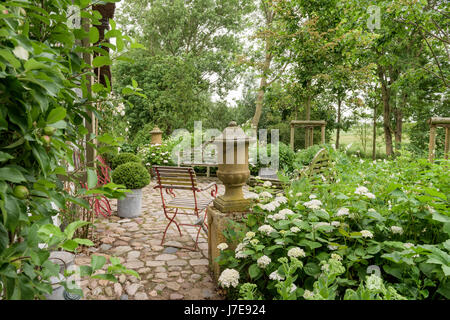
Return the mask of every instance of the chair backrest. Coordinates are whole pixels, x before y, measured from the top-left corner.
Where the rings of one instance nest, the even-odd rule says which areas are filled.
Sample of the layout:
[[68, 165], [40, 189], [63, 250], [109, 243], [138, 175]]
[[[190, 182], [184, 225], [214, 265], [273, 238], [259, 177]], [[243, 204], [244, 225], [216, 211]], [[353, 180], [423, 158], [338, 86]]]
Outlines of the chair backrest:
[[169, 189], [174, 189], [197, 190], [197, 182], [195, 172], [192, 167], [178, 167], [156, 166], [152, 166], [157, 179], [157, 187]]

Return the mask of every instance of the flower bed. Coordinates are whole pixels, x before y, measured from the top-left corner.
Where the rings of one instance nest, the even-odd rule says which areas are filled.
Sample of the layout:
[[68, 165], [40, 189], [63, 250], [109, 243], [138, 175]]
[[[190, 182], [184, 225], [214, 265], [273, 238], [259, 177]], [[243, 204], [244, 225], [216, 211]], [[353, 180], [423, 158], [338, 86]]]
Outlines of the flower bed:
[[230, 298], [263, 299], [450, 299], [450, 239], [450, 221], [449, 206], [450, 178], [444, 164], [431, 164], [424, 160], [404, 156], [392, 161], [370, 161], [349, 157], [341, 153], [335, 153], [333, 157], [336, 179], [334, 183], [314, 186], [304, 179], [295, 182], [281, 196], [269, 187], [257, 187], [252, 197], [257, 199], [252, 212], [244, 221], [247, 228], [243, 233], [226, 232], [229, 243], [238, 242], [236, 249], [221, 247], [220, 266], [228, 270], [226, 279], [218, 282], [227, 288]]

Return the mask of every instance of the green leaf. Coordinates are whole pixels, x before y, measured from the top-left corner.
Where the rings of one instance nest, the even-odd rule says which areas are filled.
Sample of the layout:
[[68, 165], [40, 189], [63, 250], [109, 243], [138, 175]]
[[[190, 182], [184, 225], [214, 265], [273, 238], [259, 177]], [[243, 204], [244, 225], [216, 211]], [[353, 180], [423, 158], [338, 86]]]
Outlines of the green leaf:
[[9, 243], [9, 238], [8, 233], [4, 226], [0, 222], [0, 256], [7, 247]]
[[77, 247], [78, 249], [79, 244], [73, 240], [69, 240], [71, 239], [67, 240], [61, 245], [61, 248], [64, 248], [62, 249], [72, 252], [74, 252]]
[[112, 64], [112, 60], [108, 57], [104, 56], [98, 56], [94, 58], [92, 62], [93, 67], [98, 68], [106, 65], [110, 65]]
[[24, 67], [26, 72], [33, 70], [42, 69], [47, 69], [49, 68], [47, 65], [37, 61], [34, 59], [32, 58], [25, 62]]
[[98, 181], [97, 174], [93, 169], [87, 169], [87, 179], [88, 189], [92, 189], [96, 187]]
[[92, 268], [94, 271], [102, 268], [106, 262], [106, 258], [102, 256], [97, 256], [93, 255], [91, 259], [91, 264]]
[[110, 274], [98, 274], [93, 276], [90, 278], [97, 279], [110, 281], [116, 283], [118, 282], [118, 281], [114, 275]]
[[19, 60], [12, 54], [12, 52], [6, 49], [0, 49], [0, 57], [4, 58], [7, 62], [11, 64], [11, 66], [17, 69], [18, 68], [20, 68], [21, 64]]
[[64, 119], [66, 115], [66, 109], [61, 107], [57, 107], [50, 112], [47, 118], [47, 124], [51, 124]]
[[99, 41], [99, 32], [97, 28], [93, 26], [92, 26], [89, 31], [89, 37], [90, 43], [95, 43]]
[[261, 273], [261, 269], [259, 268], [257, 264], [252, 264], [248, 269], [250, 277], [253, 279], [257, 278]]
[[11, 155], [7, 153], [3, 152], [0, 151], [0, 162], [2, 162], [12, 159], [13, 159], [15, 158]]
[[91, 240], [78, 238], [74, 238], [76, 239], [72, 239], [76, 242], [81, 245], [90, 246], [94, 246], [94, 244]]
[[319, 274], [320, 274], [320, 268], [317, 264], [312, 262], [308, 262], [303, 268], [306, 274], [311, 276], [315, 276]]
[[18, 169], [9, 166], [5, 166], [7, 167], [0, 168], [0, 180], [10, 181], [10, 182], [14, 183], [18, 183], [26, 181], [25, 177], [23, 175]]
[[75, 221], [71, 223], [65, 228], [64, 233], [66, 235], [67, 239], [72, 239], [73, 236], [76, 230], [77, 229], [86, 225], [90, 224], [90, 222], [88, 221]]
[[110, 261], [113, 266], [116, 265], [120, 265], [120, 259], [116, 257], [110, 257]]

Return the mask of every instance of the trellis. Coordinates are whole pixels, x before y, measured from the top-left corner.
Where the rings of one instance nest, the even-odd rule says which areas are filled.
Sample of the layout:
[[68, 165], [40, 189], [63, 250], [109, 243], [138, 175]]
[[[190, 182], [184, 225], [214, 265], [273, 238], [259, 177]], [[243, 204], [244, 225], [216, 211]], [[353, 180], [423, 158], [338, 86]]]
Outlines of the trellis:
[[431, 118], [428, 122], [430, 126], [430, 130], [429, 153], [429, 161], [432, 162], [434, 161], [436, 144], [436, 133], [437, 127], [441, 127], [445, 128], [445, 135], [444, 154], [444, 158], [448, 160], [450, 145], [450, 118]]
[[310, 133], [306, 136], [308, 137], [307, 141], [305, 141], [305, 148], [307, 148], [313, 145], [314, 143], [313, 139], [314, 135], [314, 128], [317, 127], [321, 127], [321, 143], [324, 144], [325, 142], [325, 137], [326, 121], [324, 120], [314, 121], [294, 120], [290, 122], [291, 130], [291, 138], [290, 143], [292, 150], [294, 150], [295, 132], [295, 128], [298, 127], [303, 127]]

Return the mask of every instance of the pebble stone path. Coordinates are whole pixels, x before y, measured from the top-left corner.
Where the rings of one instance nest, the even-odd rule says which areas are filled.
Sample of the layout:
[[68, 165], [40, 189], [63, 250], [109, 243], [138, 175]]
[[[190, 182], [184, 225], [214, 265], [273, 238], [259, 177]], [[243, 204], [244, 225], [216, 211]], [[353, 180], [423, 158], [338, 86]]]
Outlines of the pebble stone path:
[[[90, 265], [90, 255], [100, 255], [106, 257], [115, 256], [119, 258], [124, 266], [139, 273], [141, 279], [126, 275], [119, 275], [117, 284], [106, 280], [84, 279], [79, 282], [84, 293], [84, 299], [91, 300], [218, 300], [224, 298], [218, 292], [209, 269], [207, 234], [201, 230], [199, 238], [199, 250], [195, 251], [176, 248], [170, 246], [184, 246], [193, 247], [197, 229], [186, 226], [181, 226], [182, 238], [173, 223], [167, 233], [164, 246], [160, 246], [163, 232], [168, 222], [164, 215], [161, 205], [161, 197], [158, 189], [153, 189], [156, 181], [152, 181], [143, 191], [142, 216], [132, 219], [123, 219], [117, 216], [117, 200], [110, 201], [113, 212], [112, 216], [108, 218], [100, 217], [95, 224], [95, 233], [100, 243], [95, 247], [88, 248], [88, 253], [76, 255], [75, 265]], [[219, 195], [224, 193], [224, 187], [218, 179], [198, 177], [200, 187], [205, 186], [212, 181], [217, 182], [219, 189]], [[185, 223], [187, 218], [192, 223], [197, 219], [193, 216], [179, 215], [176, 220]], [[193, 193], [185, 190], [177, 192], [177, 196], [188, 196]], [[201, 192], [202, 197], [210, 197], [209, 191]], [[244, 187], [244, 192], [248, 192], [248, 187]], [[110, 266], [106, 264], [103, 270]]]

